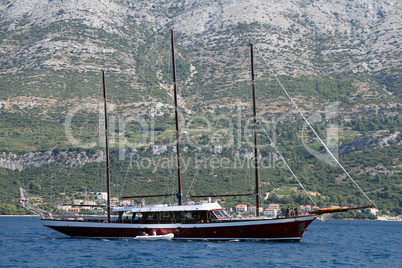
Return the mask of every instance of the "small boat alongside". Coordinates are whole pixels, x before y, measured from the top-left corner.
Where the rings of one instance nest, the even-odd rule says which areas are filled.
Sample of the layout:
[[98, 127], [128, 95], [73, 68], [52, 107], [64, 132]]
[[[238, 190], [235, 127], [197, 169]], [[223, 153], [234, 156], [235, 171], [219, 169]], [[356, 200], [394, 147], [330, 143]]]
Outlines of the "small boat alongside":
[[171, 233], [164, 235], [156, 235], [155, 231], [150, 234], [148, 234], [144, 233], [135, 237], [134, 239], [136, 240], [147, 241], [164, 240], [172, 240], [174, 236], [175, 235]]

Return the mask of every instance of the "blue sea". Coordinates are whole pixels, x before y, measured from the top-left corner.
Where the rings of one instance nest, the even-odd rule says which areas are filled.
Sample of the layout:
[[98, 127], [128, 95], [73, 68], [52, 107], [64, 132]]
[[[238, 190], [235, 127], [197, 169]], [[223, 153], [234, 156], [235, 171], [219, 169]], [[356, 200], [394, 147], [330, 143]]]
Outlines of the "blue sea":
[[74, 239], [42, 226], [41, 221], [36, 217], [0, 217], [0, 267], [160, 267], [164, 266], [173, 267], [299, 267], [402, 267], [402, 222], [356, 221], [348, 221], [334, 220], [324, 223], [317, 221], [312, 223], [300, 242], [288, 243], [255, 241], [243, 242], [239, 241], [219, 242], [179, 241], [142, 241], [122, 239], [116, 240]]

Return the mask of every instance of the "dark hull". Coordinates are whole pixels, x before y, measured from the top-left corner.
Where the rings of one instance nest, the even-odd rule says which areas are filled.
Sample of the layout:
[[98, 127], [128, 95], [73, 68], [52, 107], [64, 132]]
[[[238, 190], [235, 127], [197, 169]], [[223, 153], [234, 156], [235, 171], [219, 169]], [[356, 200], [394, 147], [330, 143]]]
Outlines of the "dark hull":
[[44, 225], [55, 230], [71, 237], [92, 238], [132, 238], [137, 236], [142, 232], [148, 233], [155, 231], [157, 235], [161, 235], [170, 233], [174, 233], [174, 239], [183, 239], [192, 240], [196, 239], [203, 240], [251, 240], [292, 240], [299, 241], [307, 227], [315, 218], [315, 216], [301, 217], [281, 219], [246, 220], [240, 221], [224, 221], [212, 223], [184, 224], [145, 224], [123, 223], [109, 223], [78, 221], [56, 220], [44, 220]]

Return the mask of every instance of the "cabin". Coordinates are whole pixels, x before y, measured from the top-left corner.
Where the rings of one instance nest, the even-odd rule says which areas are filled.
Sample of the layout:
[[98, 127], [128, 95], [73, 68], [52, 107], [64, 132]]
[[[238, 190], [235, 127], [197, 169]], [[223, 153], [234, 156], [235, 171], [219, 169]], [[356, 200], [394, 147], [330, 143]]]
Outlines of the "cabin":
[[151, 205], [145, 205], [144, 207], [132, 208], [119, 208], [113, 209], [114, 213], [118, 213], [118, 217], [117, 222], [125, 223], [148, 224], [157, 224], [180, 223], [186, 224], [195, 223], [206, 223], [227, 220], [229, 217], [224, 209], [220, 207], [218, 203], [209, 203], [201, 205], [177, 206]]

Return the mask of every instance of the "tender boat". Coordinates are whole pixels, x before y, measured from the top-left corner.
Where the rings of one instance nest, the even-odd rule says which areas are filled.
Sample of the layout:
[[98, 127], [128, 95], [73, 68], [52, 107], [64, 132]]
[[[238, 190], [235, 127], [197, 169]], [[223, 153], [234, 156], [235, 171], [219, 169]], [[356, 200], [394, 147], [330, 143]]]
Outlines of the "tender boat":
[[140, 235], [135, 237], [134, 239], [137, 240], [149, 241], [160, 240], [170, 240], [175, 236], [172, 233], [164, 235], [157, 235], [155, 234], [157, 233], [153, 232], [149, 235], [145, 233], [144, 233]]

